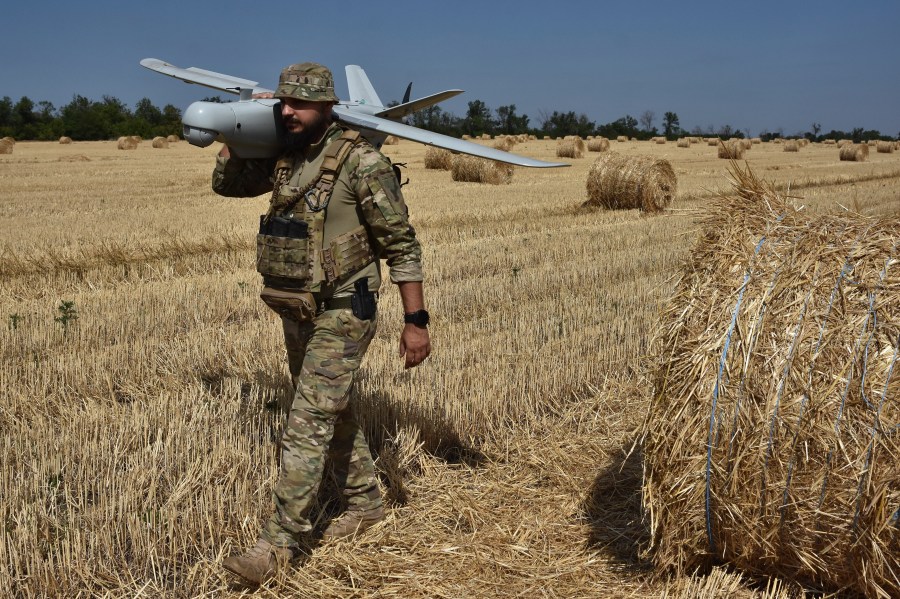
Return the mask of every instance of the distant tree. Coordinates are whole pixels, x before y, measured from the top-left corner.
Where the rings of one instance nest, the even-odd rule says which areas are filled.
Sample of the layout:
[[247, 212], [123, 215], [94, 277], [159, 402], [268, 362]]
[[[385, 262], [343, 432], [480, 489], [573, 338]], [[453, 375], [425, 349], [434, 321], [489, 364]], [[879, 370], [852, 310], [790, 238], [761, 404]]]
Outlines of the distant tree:
[[813, 122], [811, 126], [812, 134], [813, 138], [818, 138], [818, 136], [821, 130], [821, 124], [819, 123]]
[[111, 136], [111, 130], [108, 123], [105, 119], [98, 103], [93, 102], [84, 96], [75, 95], [70, 103], [59, 109], [63, 125], [63, 134], [78, 140], [93, 140], [106, 139]]
[[218, 96], [208, 96], [201, 99], [201, 101], [205, 102], [219, 103], [223, 103], [227, 102], [220, 97]]
[[[0, 129], [12, 131], [11, 130], [13, 123], [12, 115], [13, 113], [13, 104], [11, 98], [8, 96], [4, 96], [0, 101]], [[8, 135], [6, 132], [4, 136]]]
[[510, 135], [517, 135], [528, 131], [529, 116], [525, 115], [520, 116], [516, 114], [516, 104], [499, 107], [496, 111], [497, 116], [496, 120], [497, 126], [497, 132]]
[[655, 120], [655, 112], [649, 110], [645, 110], [641, 115], [639, 119], [642, 129], [646, 132], [650, 133], [654, 129], [653, 124]]
[[638, 122], [634, 117], [627, 115], [609, 123], [598, 127], [595, 133], [608, 138], [613, 139], [619, 136], [636, 137], [641, 133], [637, 130]]
[[469, 102], [466, 116], [463, 122], [463, 131], [470, 135], [474, 135], [489, 134], [493, 133], [495, 126], [491, 115], [491, 111], [483, 101], [477, 99]]
[[577, 115], [573, 110], [566, 113], [562, 113], [554, 111], [543, 124], [543, 132], [547, 135], [555, 137], [563, 137], [567, 135], [577, 135], [583, 137], [594, 134], [597, 128], [595, 123], [584, 114]]
[[667, 138], [673, 136], [680, 134], [680, 124], [678, 115], [673, 112], [664, 112], [663, 124], [664, 134]]

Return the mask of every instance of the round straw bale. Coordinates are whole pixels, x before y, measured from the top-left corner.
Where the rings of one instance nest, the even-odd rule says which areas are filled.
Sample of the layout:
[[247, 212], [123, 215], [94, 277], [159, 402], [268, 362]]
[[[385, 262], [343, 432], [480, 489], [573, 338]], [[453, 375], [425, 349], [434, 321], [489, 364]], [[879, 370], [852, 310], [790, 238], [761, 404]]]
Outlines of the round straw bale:
[[72, 138], [67, 136], [63, 136], [59, 138], [59, 143], [62, 144], [72, 144], [73, 142]]
[[573, 141], [577, 149], [583, 153], [585, 149], [585, 145], [584, 141], [580, 136], [573, 135], [563, 137], [563, 141]]
[[610, 209], [639, 209], [645, 212], [658, 212], [670, 207], [675, 195], [677, 184], [675, 173], [668, 161], [645, 156], [626, 156], [613, 152], [605, 152], [594, 161], [589, 171], [586, 185], [588, 198], [584, 205], [598, 206]]
[[179, 136], [175, 135], [170, 135], [166, 138], [169, 143], [174, 143], [180, 141], [180, 140]]
[[446, 170], [450, 170], [452, 166], [452, 162], [453, 154], [448, 150], [432, 146], [428, 146], [425, 152], [424, 163], [426, 169]]
[[823, 144], [828, 145], [836, 145], [837, 143], [837, 141], [833, 139], [825, 139], [823, 142]]
[[724, 143], [723, 141], [718, 138], [708, 138], [706, 142], [708, 146], [718, 146], [721, 144], [719, 143]]
[[4, 138], [0, 140], [0, 154], [12, 154], [15, 143]]
[[139, 144], [143, 141], [141, 136], [135, 135], [131, 135], [133, 136], [128, 136], [132, 141], [138, 144]]
[[489, 134], [485, 133], [481, 135], [481, 140], [491, 140], [492, 138], [493, 137]]
[[117, 148], [120, 150], [135, 150], [139, 144], [132, 138], [122, 136], [117, 141]]
[[660, 570], [691, 573], [722, 561], [751, 574], [784, 578], [821, 591], [873, 597], [900, 597], [900, 484], [900, 260], [900, 222], [894, 217], [871, 218], [851, 213], [812, 219], [747, 170], [734, 164], [735, 190], [716, 200], [662, 317], [653, 345], [648, 385], [651, 401], [643, 432], [643, 503], [651, 529], [650, 555]]
[[854, 143], [853, 140], [847, 139], [842, 139], [837, 141], [837, 143], [838, 147], [842, 147], [845, 145]]
[[785, 142], [783, 151], [788, 152], [799, 152], [800, 146], [797, 140], [790, 139]]
[[471, 140], [472, 138], [471, 136], [467, 134], [463, 134], [461, 138], [464, 140]]
[[869, 140], [865, 143], [869, 146], [872, 147], [876, 146], [877, 142], [877, 140]]
[[878, 153], [893, 153], [894, 149], [894, 143], [889, 141], [879, 141], [876, 148]]
[[608, 139], [604, 137], [596, 137], [588, 141], [587, 146], [588, 151], [592, 152], [596, 152], [607, 151], [610, 147], [610, 143]]
[[159, 149], [167, 149], [169, 144], [165, 137], [157, 136], [152, 139], [152, 147]]
[[761, 138], [757, 137], [755, 138], [751, 138], [751, 144], [755, 145], [759, 144], [763, 143], [762, 142]]
[[723, 141], [718, 144], [718, 150], [717, 152], [718, 158], [731, 159], [739, 159], [743, 158], [744, 149], [743, 145], [738, 141]]
[[509, 137], [498, 137], [495, 141], [493, 145], [494, 148], [504, 151], [510, 151], [515, 144]]
[[395, 136], [391, 135], [390, 135], [385, 138], [383, 145], [395, 145], [399, 143], [399, 138]]
[[800, 138], [797, 140], [800, 147], [802, 148], [807, 146], [810, 144], [810, 140], [806, 138]]
[[12, 137], [10, 136], [6, 136], [2, 138], [2, 141], [5, 141], [10, 143], [15, 144], [16, 140]]
[[869, 153], [869, 147], [865, 144], [854, 144], [845, 144], [839, 148], [839, 156], [841, 161], [849, 161], [862, 162], [867, 160]]
[[685, 137], [686, 138], [681, 138], [677, 140], [677, 147], [682, 148], [688, 148], [692, 145], [690, 139]]
[[467, 182], [486, 183], [495, 185], [511, 183], [513, 172], [513, 165], [462, 154], [452, 156], [451, 177], [454, 181]]
[[572, 140], [562, 140], [558, 142], [556, 150], [556, 157], [577, 158], [583, 158], [583, 149], [579, 148], [576, 141]]
[[666, 144], [667, 142], [667, 138], [665, 137], [658, 137], [655, 139], [655, 143], [658, 144]]
[[623, 135], [619, 135], [621, 136], [617, 136], [616, 141], [619, 142], [626, 142], [628, 141], [628, 137]]

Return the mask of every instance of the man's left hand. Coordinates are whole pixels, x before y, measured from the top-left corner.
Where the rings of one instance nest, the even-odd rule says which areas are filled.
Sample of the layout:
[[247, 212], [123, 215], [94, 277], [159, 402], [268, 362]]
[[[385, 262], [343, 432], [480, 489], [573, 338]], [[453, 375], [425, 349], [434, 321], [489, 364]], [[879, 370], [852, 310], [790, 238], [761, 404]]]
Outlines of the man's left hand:
[[401, 357], [405, 356], [405, 368], [415, 367], [426, 359], [431, 354], [430, 336], [427, 328], [423, 327], [419, 327], [413, 324], [406, 324], [401, 334], [399, 349], [399, 354]]

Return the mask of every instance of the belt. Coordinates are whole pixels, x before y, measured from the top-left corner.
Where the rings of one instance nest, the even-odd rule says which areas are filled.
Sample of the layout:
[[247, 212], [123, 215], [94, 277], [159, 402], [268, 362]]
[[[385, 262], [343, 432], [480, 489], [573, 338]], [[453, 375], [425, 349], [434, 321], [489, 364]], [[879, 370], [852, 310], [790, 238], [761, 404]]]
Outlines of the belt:
[[[318, 314], [329, 310], [352, 309], [352, 296], [346, 296], [326, 298], [319, 298], [317, 294], [313, 294], [316, 301]], [[374, 295], [377, 302], [378, 294], [376, 291]]]

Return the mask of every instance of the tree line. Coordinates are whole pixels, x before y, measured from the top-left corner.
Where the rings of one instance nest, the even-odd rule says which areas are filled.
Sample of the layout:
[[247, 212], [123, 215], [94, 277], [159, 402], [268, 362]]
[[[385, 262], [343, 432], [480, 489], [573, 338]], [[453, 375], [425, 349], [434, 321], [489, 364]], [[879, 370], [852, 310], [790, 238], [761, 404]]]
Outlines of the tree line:
[[75, 95], [71, 102], [57, 109], [52, 103], [46, 101], [34, 102], [25, 95], [14, 103], [7, 95], [0, 99], [0, 137], [10, 136], [18, 140], [56, 140], [63, 136], [84, 141], [116, 139], [125, 135], [139, 135], [144, 138], [159, 136], [178, 135], [182, 132], [181, 110], [170, 104], [158, 109], [147, 97], [138, 101], [133, 110], [115, 97], [105, 96], [98, 102], [79, 95]]
[[[574, 111], [541, 111], [535, 124], [527, 114], [520, 114], [515, 104], [504, 105], [492, 111], [482, 100], [469, 101], [465, 115], [458, 116], [435, 105], [419, 111], [405, 119], [410, 125], [455, 137], [468, 136], [532, 134], [538, 137], [603, 136], [612, 139], [621, 136], [643, 140], [663, 136], [671, 140], [686, 135], [729, 138], [750, 137], [750, 130], [729, 125], [694, 127], [689, 131], [682, 128], [677, 112], [665, 111], [657, 127], [656, 113], [647, 109], [636, 118], [628, 114], [608, 123], [598, 124], [583, 113], [578, 114]], [[169, 103], [160, 109], [147, 98], [139, 100], [133, 110], [115, 97], [105, 96], [98, 102], [76, 94], [71, 102], [57, 109], [52, 103], [46, 101], [34, 102], [25, 95], [14, 103], [7, 95], [0, 100], [0, 137], [10, 136], [18, 140], [56, 140], [65, 135], [77, 140], [109, 140], [125, 135], [139, 135], [146, 138], [181, 134], [181, 110]], [[891, 138], [875, 130], [856, 128], [850, 131], [833, 130], [823, 134], [821, 124], [813, 122], [810, 131], [796, 133], [787, 137], [805, 137], [812, 141], [851, 139], [857, 142]], [[785, 136], [782, 129], [764, 130], [759, 136], [766, 141]], [[206, 97], [205, 101], [222, 102], [221, 97]]]

